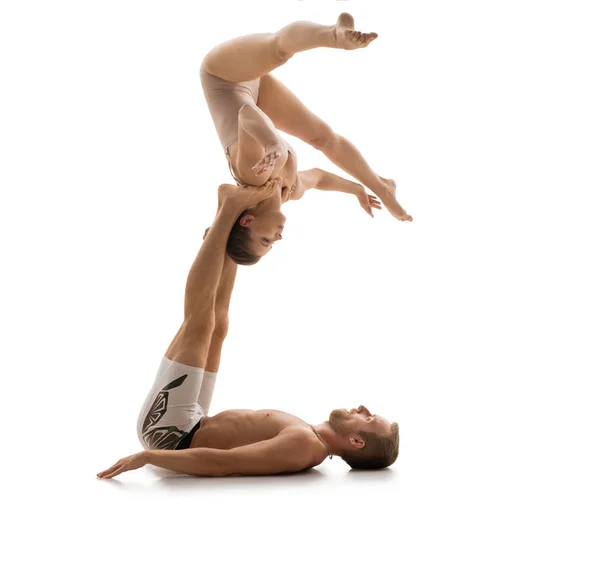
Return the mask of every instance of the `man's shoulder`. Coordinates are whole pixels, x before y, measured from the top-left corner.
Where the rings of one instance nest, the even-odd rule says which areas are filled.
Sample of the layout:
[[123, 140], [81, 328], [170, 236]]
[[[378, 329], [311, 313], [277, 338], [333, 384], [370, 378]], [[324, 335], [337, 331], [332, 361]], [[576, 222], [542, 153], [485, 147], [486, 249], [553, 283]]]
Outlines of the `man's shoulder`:
[[287, 439], [294, 440], [299, 443], [304, 442], [309, 443], [316, 437], [313, 431], [308, 427], [297, 425], [293, 425], [285, 427], [280, 431], [279, 435], [285, 435]]
[[308, 464], [317, 464], [323, 461], [322, 456], [326, 456], [323, 451], [324, 447], [323, 444], [310, 427], [296, 426], [283, 428], [279, 435], [287, 440], [285, 441], [293, 448], [294, 454], [298, 459], [301, 459]]

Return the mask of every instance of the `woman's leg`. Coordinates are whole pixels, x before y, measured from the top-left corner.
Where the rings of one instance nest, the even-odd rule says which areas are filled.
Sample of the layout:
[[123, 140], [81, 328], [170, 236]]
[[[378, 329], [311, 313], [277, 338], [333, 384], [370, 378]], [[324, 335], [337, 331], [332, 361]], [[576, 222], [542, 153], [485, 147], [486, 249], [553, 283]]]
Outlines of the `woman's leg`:
[[208, 72], [231, 82], [243, 82], [250, 81], [265, 75], [286, 62], [295, 54], [299, 52], [320, 47], [338, 48], [349, 50], [366, 47], [377, 37], [377, 33], [363, 33], [354, 30], [354, 20], [350, 14], [342, 13], [335, 25], [327, 26], [305, 21], [294, 22], [273, 33], [254, 34], [235, 38], [219, 45], [210, 51], [202, 62]]
[[308, 109], [290, 90], [272, 75], [261, 77], [258, 106], [271, 120], [276, 128], [298, 138], [319, 150], [330, 160], [376, 194], [392, 215], [399, 220], [413, 220], [395, 199], [396, 186], [393, 180], [383, 178], [373, 171], [360, 152], [350, 141], [334, 132], [329, 125]]

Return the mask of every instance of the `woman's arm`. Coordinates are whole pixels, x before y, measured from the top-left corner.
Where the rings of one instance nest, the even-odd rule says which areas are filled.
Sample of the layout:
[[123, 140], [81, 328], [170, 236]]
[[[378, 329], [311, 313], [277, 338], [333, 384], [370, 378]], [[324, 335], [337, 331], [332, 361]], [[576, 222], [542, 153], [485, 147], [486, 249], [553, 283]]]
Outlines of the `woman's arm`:
[[248, 104], [241, 107], [238, 116], [240, 126], [264, 148], [270, 145], [279, 144], [279, 137], [274, 125], [267, 115], [257, 107]]
[[373, 216], [372, 209], [381, 209], [381, 205], [377, 198], [368, 194], [365, 189], [361, 184], [348, 180], [337, 175], [318, 168], [298, 172], [298, 184], [294, 192], [291, 197], [293, 201], [301, 198], [308, 189], [315, 189], [323, 191], [336, 191], [356, 196], [361, 206], [371, 216]]
[[287, 151], [280, 141], [278, 134], [273, 123], [268, 116], [257, 107], [249, 104], [243, 106], [240, 110], [238, 116], [240, 127], [258, 143], [264, 150], [264, 156], [252, 167], [252, 171], [258, 176], [278, 164], [284, 165], [287, 158]]

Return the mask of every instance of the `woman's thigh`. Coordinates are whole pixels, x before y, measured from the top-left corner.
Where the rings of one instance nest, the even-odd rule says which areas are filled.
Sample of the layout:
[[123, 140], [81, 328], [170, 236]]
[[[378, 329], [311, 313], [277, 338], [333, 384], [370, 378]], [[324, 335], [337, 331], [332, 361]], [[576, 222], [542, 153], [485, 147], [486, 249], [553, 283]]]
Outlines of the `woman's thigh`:
[[260, 33], [234, 38], [215, 47], [205, 57], [202, 64], [208, 72], [225, 80], [236, 83], [250, 81], [265, 75], [286, 62], [291, 57], [281, 53], [276, 41], [276, 33]]
[[306, 107], [284, 84], [271, 75], [266, 75], [261, 78], [259, 90], [258, 106], [273, 122], [276, 128], [298, 138], [303, 141], [319, 149], [328, 142], [334, 134], [330, 126]]

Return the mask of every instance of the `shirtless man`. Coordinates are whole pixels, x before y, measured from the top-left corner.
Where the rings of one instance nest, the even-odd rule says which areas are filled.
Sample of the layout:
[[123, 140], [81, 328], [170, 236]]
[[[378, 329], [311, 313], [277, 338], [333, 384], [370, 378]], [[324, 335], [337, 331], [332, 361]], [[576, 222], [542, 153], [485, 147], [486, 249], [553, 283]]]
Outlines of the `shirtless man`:
[[398, 456], [399, 438], [398, 425], [372, 413], [364, 406], [349, 410], [337, 409], [331, 412], [328, 420], [313, 426], [290, 414], [275, 410], [228, 410], [213, 416], [207, 416], [214, 387], [214, 379], [205, 380], [204, 373], [216, 371], [220, 360], [221, 348], [227, 331], [228, 309], [237, 266], [225, 253], [227, 239], [233, 223], [242, 210], [263, 200], [281, 187], [281, 178], [270, 179], [263, 187], [239, 187], [223, 183], [219, 188], [219, 210], [188, 275], [185, 294], [183, 323], [166, 352], [152, 388], [140, 413], [137, 433], [146, 450], [124, 458], [97, 476], [107, 478], [150, 464], [177, 472], [198, 476], [257, 475], [297, 472], [319, 465], [327, 456], [338, 455], [354, 468], [371, 469], [388, 467]]

